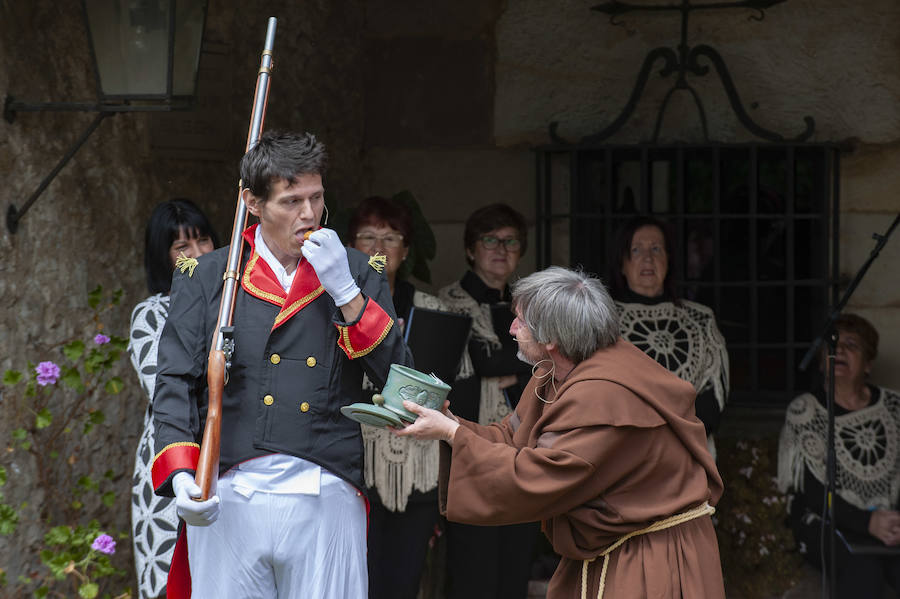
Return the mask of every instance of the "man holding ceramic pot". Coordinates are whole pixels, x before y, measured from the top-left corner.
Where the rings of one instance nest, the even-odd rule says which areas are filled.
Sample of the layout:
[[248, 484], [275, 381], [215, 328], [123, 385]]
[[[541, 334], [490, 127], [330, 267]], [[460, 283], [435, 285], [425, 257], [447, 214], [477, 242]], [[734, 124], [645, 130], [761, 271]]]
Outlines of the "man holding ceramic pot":
[[694, 410], [695, 390], [620, 336], [616, 307], [600, 280], [579, 272], [553, 266], [517, 281], [512, 290], [516, 317], [509, 331], [518, 343], [520, 359], [534, 365], [533, 374], [514, 412], [498, 423], [486, 427], [455, 417], [445, 404], [442, 413], [405, 401], [403, 407], [419, 415], [416, 421], [396, 434], [441, 440], [440, 504], [448, 520], [476, 525], [499, 525], [541, 520], [543, 530], [561, 559], [548, 588], [547, 599], [568, 597], [665, 598], [697, 597], [724, 599], [724, 587], [716, 537], [710, 517], [724, 487], [707, 447], [705, 431]]

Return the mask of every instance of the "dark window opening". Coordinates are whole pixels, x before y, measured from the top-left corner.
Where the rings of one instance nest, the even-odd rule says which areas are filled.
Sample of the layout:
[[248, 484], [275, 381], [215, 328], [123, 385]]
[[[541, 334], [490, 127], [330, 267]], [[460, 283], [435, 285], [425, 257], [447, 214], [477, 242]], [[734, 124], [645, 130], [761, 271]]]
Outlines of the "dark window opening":
[[608, 280], [616, 232], [634, 214], [651, 214], [669, 223], [675, 234], [676, 257], [670, 258], [680, 296], [712, 307], [729, 349], [731, 376], [730, 405], [781, 407], [797, 394], [810, 389], [818, 379], [816, 364], [801, 372], [798, 365], [826, 319], [828, 307], [836, 300], [839, 149], [833, 144], [799, 144], [694, 145], [690, 146], [550, 146], [537, 149], [537, 257], [539, 269], [554, 264], [581, 267]]

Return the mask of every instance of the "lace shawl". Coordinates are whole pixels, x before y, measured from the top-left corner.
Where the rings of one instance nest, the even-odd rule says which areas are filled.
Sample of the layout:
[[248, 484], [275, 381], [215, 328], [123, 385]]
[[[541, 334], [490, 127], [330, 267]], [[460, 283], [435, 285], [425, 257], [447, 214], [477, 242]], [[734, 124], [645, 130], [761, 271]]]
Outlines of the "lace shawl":
[[[398, 437], [385, 428], [361, 424], [364, 447], [364, 474], [366, 486], [377, 490], [382, 503], [389, 511], [404, 512], [409, 497], [414, 489], [421, 492], [428, 492], [437, 486], [439, 462], [439, 445], [433, 441], [423, 441], [408, 437]], [[413, 305], [422, 308], [446, 311], [446, 307], [435, 296], [416, 290], [413, 297]], [[363, 389], [374, 391], [374, 386], [366, 376], [363, 382]]]
[[[451, 311], [468, 315], [472, 318], [472, 327], [471, 336], [484, 345], [489, 356], [491, 350], [498, 350], [503, 346], [494, 329], [489, 304], [479, 304], [457, 281], [439, 290], [439, 297]], [[482, 377], [480, 385], [479, 424], [486, 425], [502, 420], [511, 410], [499, 385], [499, 377]], [[459, 378], [470, 378], [476, 374], [467, 352]]]
[[711, 387], [722, 410], [729, 390], [729, 361], [725, 341], [716, 324], [714, 314], [710, 308], [694, 302], [683, 300], [679, 306], [667, 301], [652, 305], [616, 302], [620, 317], [620, 329], [622, 336], [676, 375], [692, 384], [698, 394]]
[[[835, 417], [836, 489], [841, 498], [859, 509], [891, 509], [896, 505], [900, 491], [900, 395], [892, 390], [880, 388], [880, 400], [873, 405]], [[804, 469], [808, 468], [814, 477], [825, 486], [825, 464], [827, 425], [827, 411], [812, 394], [806, 393], [796, 398], [789, 404], [779, 442], [777, 486], [785, 493], [791, 490], [803, 491]]]

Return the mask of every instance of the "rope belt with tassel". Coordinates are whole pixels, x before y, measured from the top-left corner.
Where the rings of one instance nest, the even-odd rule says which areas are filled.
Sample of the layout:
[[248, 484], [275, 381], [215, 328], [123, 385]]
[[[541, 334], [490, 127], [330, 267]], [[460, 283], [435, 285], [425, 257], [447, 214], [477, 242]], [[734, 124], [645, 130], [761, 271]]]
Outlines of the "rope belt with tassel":
[[707, 501], [699, 506], [679, 514], [674, 515], [656, 522], [645, 528], [624, 535], [604, 551], [593, 558], [583, 560], [581, 587], [582, 585], [581, 599], [586, 599], [587, 593], [587, 576], [589, 564], [599, 557], [603, 557], [603, 562], [600, 579], [597, 599], [602, 599], [610, 554], [631, 538], [641, 535], [662, 530], [673, 527], [703, 516], [712, 514], [716, 511]]

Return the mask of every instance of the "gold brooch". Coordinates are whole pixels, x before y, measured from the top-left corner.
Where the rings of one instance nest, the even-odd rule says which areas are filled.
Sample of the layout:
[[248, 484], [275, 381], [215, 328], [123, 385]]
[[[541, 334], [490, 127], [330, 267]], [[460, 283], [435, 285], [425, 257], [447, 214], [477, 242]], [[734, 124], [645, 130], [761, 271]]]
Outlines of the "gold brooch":
[[183, 273], [187, 270], [189, 278], [192, 277], [194, 270], [197, 266], [198, 262], [196, 258], [189, 258], [184, 255], [182, 252], [179, 257], [176, 259], [175, 266], [178, 269]]
[[379, 253], [377, 253], [369, 258], [368, 264], [375, 270], [379, 273], [382, 273], [385, 267], [387, 260], [387, 256]]

